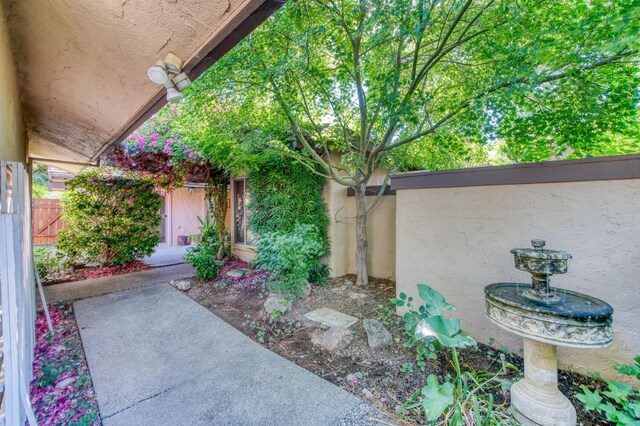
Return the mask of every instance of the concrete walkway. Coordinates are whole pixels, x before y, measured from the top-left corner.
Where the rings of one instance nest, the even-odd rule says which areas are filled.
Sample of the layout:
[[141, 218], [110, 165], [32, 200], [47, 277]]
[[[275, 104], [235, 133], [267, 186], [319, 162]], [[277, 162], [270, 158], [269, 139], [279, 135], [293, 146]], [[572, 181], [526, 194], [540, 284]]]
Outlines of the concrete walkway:
[[182, 259], [187, 249], [195, 246], [172, 246], [163, 245], [156, 247], [155, 253], [141, 260], [153, 267], [170, 266], [185, 263]]
[[180, 292], [165, 283], [75, 302], [74, 308], [104, 425], [332, 425], [353, 412], [361, 404], [358, 398], [259, 345]]
[[66, 283], [45, 286], [44, 289], [46, 299], [49, 303], [62, 300], [67, 301], [71, 301], [110, 294], [157, 284], [162, 283], [167, 283], [175, 279], [191, 277], [195, 275], [193, 267], [188, 264], [178, 264], [178, 265], [162, 267], [120, 275], [90, 279]]

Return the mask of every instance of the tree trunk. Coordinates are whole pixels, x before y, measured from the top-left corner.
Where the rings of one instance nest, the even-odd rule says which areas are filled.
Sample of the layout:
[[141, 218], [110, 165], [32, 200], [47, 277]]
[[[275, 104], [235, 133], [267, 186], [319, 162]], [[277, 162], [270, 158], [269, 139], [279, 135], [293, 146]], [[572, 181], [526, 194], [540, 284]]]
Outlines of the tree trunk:
[[356, 285], [368, 286], [367, 255], [368, 244], [367, 231], [367, 216], [366, 193], [366, 183], [361, 183], [354, 187], [355, 192], [356, 214], [356, 240], [357, 244], [356, 249], [356, 272], [357, 276]]
[[218, 237], [219, 244], [219, 248], [216, 256], [216, 260], [221, 260], [226, 257], [227, 237], [225, 221], [227, 198], [228, 193], [226, 176], [222, 175], [213, 176], [206, 184], [205, 191], [210, 213], [213, 219]]

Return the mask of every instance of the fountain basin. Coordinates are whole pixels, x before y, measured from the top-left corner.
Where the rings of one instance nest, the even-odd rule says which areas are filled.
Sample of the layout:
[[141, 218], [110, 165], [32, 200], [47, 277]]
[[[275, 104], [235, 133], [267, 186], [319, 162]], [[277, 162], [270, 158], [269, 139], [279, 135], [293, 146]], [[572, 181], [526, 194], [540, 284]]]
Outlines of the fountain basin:
[[580, 348], [597, 348], [610, 344], [613, 338], [612, 320], [613, 308], [602, 300], [580, 293], [562, 289], [550, 288], [553, 295], [554, 304], [543, 300], [537, 301], [527, 295], [530, 285], [519, 283], [496, 283], [485, 287], [486, 315], [497, 325], [523, 337], [549, 344]]

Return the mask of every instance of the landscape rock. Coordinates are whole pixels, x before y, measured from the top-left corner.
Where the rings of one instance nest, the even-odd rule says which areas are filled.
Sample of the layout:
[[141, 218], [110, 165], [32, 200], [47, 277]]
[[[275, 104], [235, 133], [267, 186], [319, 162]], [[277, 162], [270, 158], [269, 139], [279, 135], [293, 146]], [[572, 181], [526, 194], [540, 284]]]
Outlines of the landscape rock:
[[248, 269], [233, 269], [228, 271], [225, 275], [230, 278], [241, 278], [252, 273], [252, 271]]
[[169, 284], [175, 288], [182, 291], [186, 291], [190, 289], [192, 285], [190, 281], [189, 280], [181, 279], [177, 279], [176, 280], [172, 280]]
[[368, 342], [370, 349], [376, 350], [393, 344], [393, 338], [389, 331], [378, 321], [374, 319], [364, 319], [363, 324], [367, 333]]
[[308, 297], [311, 293], [312, 288], [310, 283], [307, 282], [306, 287], [305, 285], [303, 292], [303, 296], [301, 297]]
[[333, 352], [349, 345], [353, 337], [351, 330], [343, 327], [331, 327], [330, 329], [320, 334], [316, 334], [312, 335], [312, 343], [322, 347], [331, 352]]
[[347, 328], [358, 322], [358, 318], [340, 312], [330, 308], [323, 307], [312, 311], [305, 314], [305, 317], [309, 319], [320, 323], [329, 327], [343, 327]]
[[346, 377], [347, 382], [352, 383], [356, 383], [363, 379], [364, 377], [363, 373], [361, 372], [355, 372], [357, 373], [349, 374]]
[[362, 390], [362, 392], [365, 397], [370, 399], [373, 398], [373, 395], [371, 391], [365, 388], [365, 389]]
[[362, 300], [367, 298], [368, 297], [367, 294], [356, 292], [349, 292], [348, 295], [349, 298], [357, 300]]
[[267, 298], [264, 303], [264, 309], [268, 314], [272, 314], [276, 312], [280, 312], [282, 313], [286, 312], [290, 305], [288, 304], [283, 296], [278, 294], [272, 293]]

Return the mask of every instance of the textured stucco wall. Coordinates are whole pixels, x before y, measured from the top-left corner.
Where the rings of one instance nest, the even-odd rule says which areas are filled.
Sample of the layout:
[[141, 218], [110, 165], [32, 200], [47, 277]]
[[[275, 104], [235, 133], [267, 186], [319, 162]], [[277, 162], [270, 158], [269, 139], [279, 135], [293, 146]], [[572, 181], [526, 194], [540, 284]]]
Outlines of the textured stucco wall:
[[520, 351], [521, 339], [494, 326], [484, 315], [484, 288], [487, 284], [507, 281], [530, 282], [529, 274], [516, 270], [509, 249], [517, 247], [529, 247], [531, 238], [539, 238], [547, 240], [547, 248], [568, 251], [573, 257], [567, 274], [553, 277], [551, 285], [585, 293], [604, 300], [614, 307], [614, 342], [606, 349], [573, 349], [559, 348], [559, 365], [584, 373], [598, 371], [605, 377], [612, 377], [611, 365], [621, 362], [628, 362], [640, 352], [640, 295], [640, 180], [603, 181], [432, 189], [400, 190], [397, 194], [397, 291], [415, 295], [416, 283], [426, 283], [437, 289], [459, 309], [452, 314], [461, 318], [463, 327], [475, 338], [484, 342], [494, 337], [497, 345], [506, 345], [515, 351]]
[[198, 234], [200, 225], [197, 217], [204, 218], [205, 212], [204, 190], [201, 188], [193, 188], [191, 189], [182, 187], [175, 190], [169, 195], [168, 214], [167, 220], [169, 229], [169, 233], [166, 240], [172, 245], [177, 245], [177, 240], [179, 235], [188, 235]]
[[[355, 274], [356, 270], [355, 265], [356, 241], [355, 228], [356, 224], [355, 215], [355, 197], [347, 197], [347, 188], [331, 180], [326, 183], [323, 192], [323, 196], [328, 208], [328, 212], [330, 220], [329, 233], [331, 244], [331, 254], [327, 260], [330, 268], [332, 277], [338, 277], [347, 274]], [[396, 238], [395, 229], [395, 217], [396, 203], [395, 196], [388, 195], [383, 197], [373, 209], [369, 212], [367, 225], [368, 239], [368, 269], [369, 275], [378, 278], [395, 279], [395, 261], [396, 257], [395, 242]], [[372, 177], [369, 185], [380, 185], [384, 178], [384, 172], [379, 172]], [[367, 197], [368, 204], [372, 202], [376, 197]]]
[[0, 7], [0, 121], [0, 160], [26, 162], [26, 156], [25, 139], [23, 131], [23, 124], [21, 112], [17, 78], [17, 73], [11, 47], [10, 40], [4, 16]]
[[148, 80], [146, 70], [169, 52], [176, 54], [187, 63], [196, 64], [200, 56], [208, 52], [207, 46], [218, 44], [262, 2], [254, 0], [135, 0], [109, 1], [75, 0], [6, 0], [5, 4], [10, 32], [16, 48], [16, 62], [19, 70], [24, 114], [29, 137], [29, 151], [32, 156], [65, 160], [85, 161], [97, 153], [100, 147], [116, 135], [121, 127], [163, 88]]
[[[377, 278], [396, 279], [396, 230], [395, 226], [396, 204], [396, 196], [388, 195], [382, 197], [375, 207], [369, 212], [367, 220], [368, 250], [368, 260], [367, 264], [369, 275]], [[347, 257], [349, 273], [356, 274], [355, 255], [356, 251], [355, 214], [355, 197], [347, 197], [347, 216], [354, 219], [348, 219], [346, 234], [348, 242], [348, 253]], [[368, 203], [374, 202], [375, 197], [371, 196], [366, 198]]]

